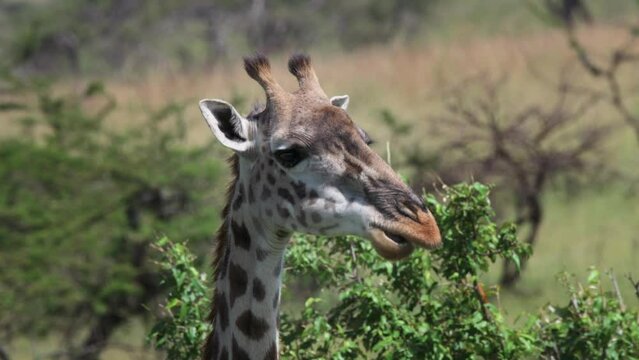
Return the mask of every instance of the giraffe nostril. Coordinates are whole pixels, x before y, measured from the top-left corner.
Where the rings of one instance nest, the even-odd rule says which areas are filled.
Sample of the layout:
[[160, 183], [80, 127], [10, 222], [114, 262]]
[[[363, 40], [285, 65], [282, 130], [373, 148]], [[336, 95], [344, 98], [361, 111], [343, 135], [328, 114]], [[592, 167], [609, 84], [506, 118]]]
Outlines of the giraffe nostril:
[[409, 203], [404, 203], [406, 204], [401, 204], [397, 207], [397, 211], [404, 216], [405, 216], [416, 222], [418, 222], [418, 217], [416, 209]]

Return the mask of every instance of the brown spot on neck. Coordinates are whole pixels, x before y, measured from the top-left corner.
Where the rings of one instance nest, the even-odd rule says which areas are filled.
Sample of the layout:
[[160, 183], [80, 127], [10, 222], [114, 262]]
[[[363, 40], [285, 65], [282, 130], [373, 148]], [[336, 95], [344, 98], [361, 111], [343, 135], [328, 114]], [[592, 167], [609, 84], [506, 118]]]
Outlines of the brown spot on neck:
[[229, 280], [230, 290], [229, 299], [231, 308], [234, 306], [235, 300], [239, 297], [243, 296], [246, 292], [248, 284], [248, 275], [246, 271], [240, 266], [230, 261], [229, 268]]
[[229, 324], [229, 311], [228, 304], [226, 299], [226, 295], [216, 290], [215, 299], [215, 310], [218, 317], [220, 327], [223, 332], [227, 328]]
[[266, 295], [266, 291], [265, 287], [263, 283], [260, 279], [256, 277], [253, 281], [253, 297], [258, 301], [262, 301]]
[[277, 193], [280, 197], [292, 204], [296, 203], [292, 195], [287, 189], [283, 188], [278, 188]]
[[237, 246], [242, 248], [246, 250], [250, 250], [251, 244], [251, 239], [248, 230], [244, 224], [239, 224], [235, 221], [231, 221], [231, 225], [234, 243]]
[[237, 328], [248, 338], [254, 341], [258, 341], [262, 339], [268, 331], [270, 327], [267, 321], [257, 316], [250, 310], [246, 310], [237, 318], [236, 323]]
[[299, 199], [303, 199], [306, 195], [306, 188], [305, 184], [301, 181], [297, 182], [293, 181], [292, 184], [294, 190], [296, 194]]

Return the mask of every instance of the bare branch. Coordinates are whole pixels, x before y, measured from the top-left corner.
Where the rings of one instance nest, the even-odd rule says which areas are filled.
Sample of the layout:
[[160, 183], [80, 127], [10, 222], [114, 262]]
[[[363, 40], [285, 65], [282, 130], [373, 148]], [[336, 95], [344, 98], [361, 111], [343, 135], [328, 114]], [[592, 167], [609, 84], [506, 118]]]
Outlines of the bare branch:
[[627, 105], [625, 99], [626, 97], [619, 83], [619, 72], [623, 64], [639, 62], [639, 54], [631, 53], [631, 49], [634, 47], [638, 37], [632, 33], [628, 40], [623, 44], [611, 51], [610, 58], [606, 65], [596, 64], [586, 48], [580, 41], [572, 28], [566, 28], [566, 34], [570, 47], [576, 55], [579, 62], [582, 66], [592, 77], [602, 79], [605, 81], [609, 95], [609, 102], [620, 115], [625, 123], [632, 128], [639, 143], [639, 114], [634, 114]]
[[[604, 95], [591, 92], [578, 96], [571, 92], [570, 78], [563, 74], [555, 88], [552, 103], [529, 104], [514, 111], [502, 107], [500, 96], [506, 83], [504, 76], [492, 81], [482, 77], [474, 82], [465, 81], [463, 89], [454, 86], [455, 91], [446, 95], [447, 104], [451, 104], [437, 125], [445, 140], [440, 152], [451, 158], [447, 162], [449, 169], [442, 170], [444, 174], [458, 172], [469, 173], [485, 181], [497, 182], [511, 191], [515, 199], [517, 223], [530, 225], [525, 241], [534, 244], [543, 218], [542, 194], [549, 179], [560, 174], [574, 174], [586, 172], [593, 168], [601, 169], [604, 162], [596, 160], [603, 155], [600, 145], [609, 133], [608, 128], [583, 121], [600, 102]], [[480, 89], [479, 94], [474, 96], [476, 87]], [[519, 276], [511, 273], [513, 280]]]
[[619, 287], [618, 283], [614, 274], [611, 268], [608, 272], [608, 275], [613, 285], [619, 304], [621, 311], [625, 311], [626, 309], [621, 293]]

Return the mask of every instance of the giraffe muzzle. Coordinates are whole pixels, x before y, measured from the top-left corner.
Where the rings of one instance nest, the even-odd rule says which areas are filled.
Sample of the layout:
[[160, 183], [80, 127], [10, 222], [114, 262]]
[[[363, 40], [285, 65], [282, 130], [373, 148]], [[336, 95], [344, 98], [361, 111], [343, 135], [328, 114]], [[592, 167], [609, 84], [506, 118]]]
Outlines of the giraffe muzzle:
[[425, 209], [419, 209], [418, 211], [410, 213], [410, 216], [406, 215], [395, 221], [378, 224], [374, 224], [373, 228], [370, 232], [371, 241], [377, 252], [383, 257], [389, 260], [398, 260], [406, 257], [411, 254], [415, 247], [430, 249], [436, 248], [441, 245], [441, 235], [435, 219], [429, 211]]

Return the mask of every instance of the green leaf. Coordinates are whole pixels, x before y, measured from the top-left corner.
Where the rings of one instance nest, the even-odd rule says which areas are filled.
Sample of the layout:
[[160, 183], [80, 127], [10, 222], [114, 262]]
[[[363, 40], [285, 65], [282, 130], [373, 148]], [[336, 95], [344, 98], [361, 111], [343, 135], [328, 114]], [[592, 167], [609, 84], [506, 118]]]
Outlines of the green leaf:
[[588, 283], [591, 284], [596, 284], [599, 282], [600, 272], [593, 268], [591, 268], [587, 280]]
[[517, 254], [513, 254], [511, 257], [511, 259], [515, 265], [517, 270], [517, 271], [521, 271], [521, 264], [519, 256]]

